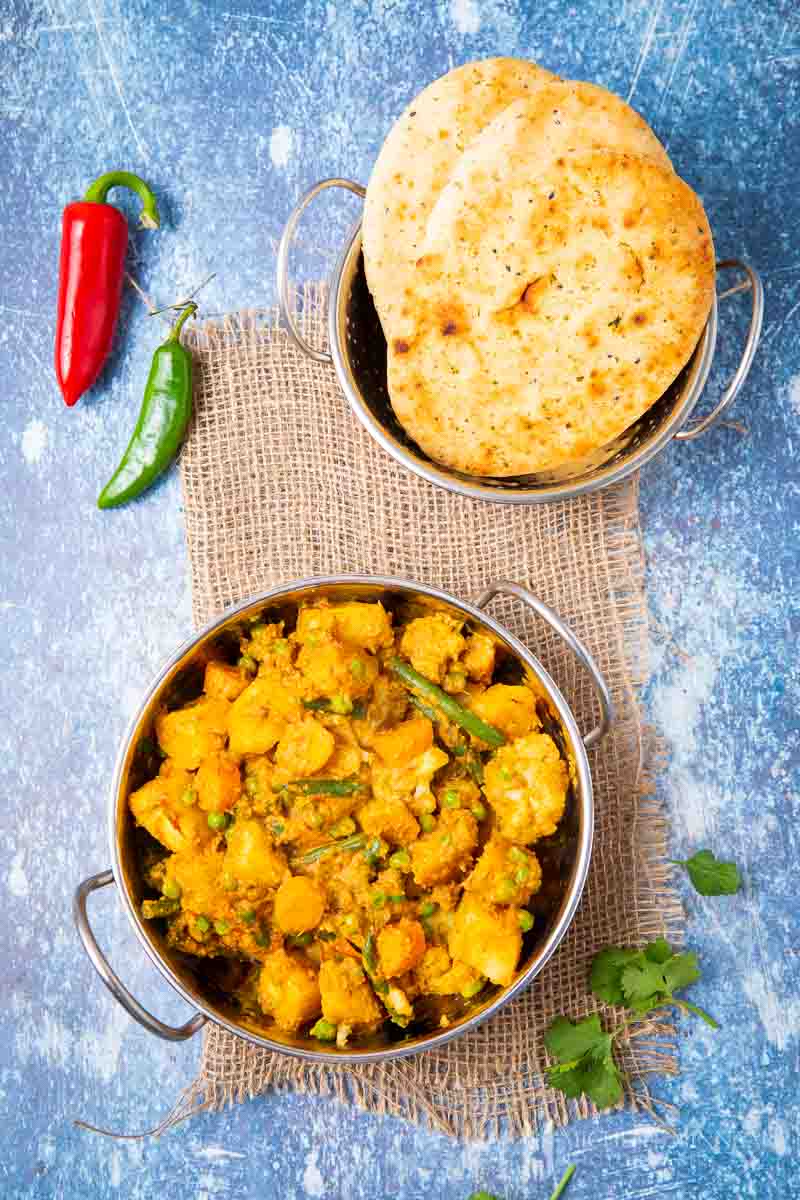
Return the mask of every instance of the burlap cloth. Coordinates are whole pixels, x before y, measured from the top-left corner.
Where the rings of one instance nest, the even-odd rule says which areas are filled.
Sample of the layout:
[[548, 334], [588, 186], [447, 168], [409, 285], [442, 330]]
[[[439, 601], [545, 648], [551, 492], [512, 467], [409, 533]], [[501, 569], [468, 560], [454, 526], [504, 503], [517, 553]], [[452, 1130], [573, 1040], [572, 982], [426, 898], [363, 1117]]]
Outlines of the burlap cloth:
[[[527, 1134], [546, 1118], [557, 1124], [595, 1112], [592, 1104], [568, 1102], [544, 1083], [543, 1033], [555, 1015], [580, 1017], [598, 1008], [586, 985], [591, 956], [608, 943], [635, 944], [660, 934], [681, 941], [682, 913], [665, 865], [665, 823], [652, 785], [653, 755], [645, 743], [637, 699], [646, 671], [647, 628], [636, 480], [569, 502], [535, 507], [487, 504], [450, 495], [399, 467], [358, 424], [341, 393], [333, 370], [302, 357], [279, 326], [275, 312], [247, 312], [198, 328], [186, 336], [196, 361], [195, 420], [181, 462], [195, 620], [203, 624], [226, 607], [258, 589], [311, 574], [350, 572], [396, 575], [439, 585], [458, 597], [473, 598], [490, 581], [506, 578], [526, 584], [568, 620], [589, 646], [609, 682], [617, 713], [613, 731], [589, 754], [595, 787], [596, 833], [590, 874], [578, 913], [558, 951], [527, 992], [472, 1032], [442, 1048], [405, 1059], [353, 1068], [312, 1065], [257, 1048], [212, 1024], [205, 1029], [199, 1076], [178, 1107], [181, 1115], [203, 1108], [217, 1109], [277, 1087], [336, 1097], [377, 1113], [397, 1115], [467, 1139], [494, 1133]], [[591, 729], [598, 716], [588, 680], [550, 628], [533, 622], [516, 602], [501, 602], [493, 609], [498, 618], [531, 646], [560, 685], [582, 729]], [[652, 1108], [645, 1077], [652, 1071], [677, 1072], [673, 1028], [651, 1024], [623, 1046], [628, 1106]], [[301, 303], [305, 331], [315, 345], [325, 342], [324, 288], [308, 287]]]

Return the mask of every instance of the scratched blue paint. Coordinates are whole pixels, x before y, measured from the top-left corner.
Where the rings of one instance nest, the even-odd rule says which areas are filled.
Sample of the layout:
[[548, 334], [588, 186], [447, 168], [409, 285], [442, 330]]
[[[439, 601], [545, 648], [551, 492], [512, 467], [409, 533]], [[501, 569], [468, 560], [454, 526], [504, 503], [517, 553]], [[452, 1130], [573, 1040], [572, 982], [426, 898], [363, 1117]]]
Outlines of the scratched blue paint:
[[[0, 851], [3, 902], [0, 1016], [0, 1193], [4, 1197], [175, 1197], [205, 1200], [244, 1196], [459, 1199], [482, 1185], [512, 1200], [544, 1196], [569, 1161], [579, 1164], [569, 1197], [786, 1197], [797, 1193], [800, 1008], [796, 913], [798, 786], [797, 426], [800, 410], [797, 114], [800, 110], [800, 14], [791, 0], [619, 0], [591, 5], [484, 0], [305, 3], [12, 0], [0, 7], [0, 160], [3, 172], [0, 370], [3, 386], [0, 519], [4, 637], [0, 775], [5, 834]], [[706, 843], [739, 859], [747, 882], [742, 896], [713, 902], [687, 896], [690, 938], [706, 965], [697, 998], [720, 1018], [723, 1029], [681, 1026], [682, 1078], [652, 1081], [655, 1093], [681, 1108], [675, 1139], [634, 1117], [616, 1115], [520, 1143], [462, 1147], [401, 1123], [371, 1118], [327, 1102], [276, 1095], [216, 1117], [203, 1116], [159, 1141], [116, 1143], [73, 1129], [74, 1116], [129, 1132], [155, 1124], [194, 1070], [198, 1048], [157, 1043], [120, 1014], [77, 949], [68, 908], [76, 880], [105, 866], [104, 792], [125, 718], [154, 669], [191, 626], [179, 490], [173, 476], [133, 508], [100, 516], [93, 503], [127, 437], [159, 326], [132, 291], [127, 294], [118, 351], [98, 388], [70, 413], [60, 404], [50, 363], [60, 207], [112, 164], [140, 170], [157, 189], [165, 220], [161, 233], [135, 235], [130, 270], [148, 296], [166, 303], [215, 270], [203, 297], [206, 313], [271, 303], [276, 240], [291, 202], [313, 179], [337, 173], [364, 180], [389, 122], [422, 84], [458, 62], [491, 52], [532, 56], [560, 73], [599, 80], [640, 106], [706, 204], [721, 256], [738, 252], [761, 267], [768, 291], [764, 347], [735, 415], [747, 430], [718, 429], [693, 446], [673, 447], [645, 472], [641, 488], [655, 629], [648, 713], [672, 744], [672, 760], [661, 786], [671, 811], [675, 854]], [[94, 901], [95, 924], [125, 979], [162, 1017], [177, 1019], [183, 1007], [144, 961], [111, 894]], [[353, 210], [324, 201], [300, 238], [301, 270], [322, 272]], [[724, 310], [716, 390], [733, 363], [743, 320], [740, 296]]]

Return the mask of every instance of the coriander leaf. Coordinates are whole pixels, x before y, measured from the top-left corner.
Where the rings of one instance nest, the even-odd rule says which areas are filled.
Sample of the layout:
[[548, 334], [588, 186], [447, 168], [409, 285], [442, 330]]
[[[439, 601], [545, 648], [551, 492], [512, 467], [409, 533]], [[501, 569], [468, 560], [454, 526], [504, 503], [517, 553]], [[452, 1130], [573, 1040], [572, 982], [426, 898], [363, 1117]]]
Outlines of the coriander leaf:
[[618, 1101], [622, 1094], [622, 1087], [618, 1071], [610, 1053], [604, 1057], [595, 1057], [590, 1054], [585, 1055], [572, 1066], [566, 1066], [562, 1069], [552, 1069], [548, 1071], [548, 1082], [555, 1088], [561, 1091], [569, 1098], [577, 1099], [584, 1094], [600, 1108], [608, 1107]]
[[645, 957], [650, 961], [656, 963], [664, 963], [669, 960], [673, 953], [672, 949], [664, 938], [660, 938], [655, 941], [647, 945], [644, 949]]
[[676, 865], [685, 866], [692, 883], [698, 893], [705, 896], [712, 896], [734, 894], [740, 889], [741, 881], [739, 870], [735, 863], [718, 861], [711, 850], [701, 850], [687, 860], [673, 860]]
[[622, 985], [626, 1005], [640, 1009], [642, 1005], [649, 1007], [654, 1006], [667, 990], [664, 978], [664, 965], [649, 961], [643, 953], [623, 970]]
[[545, 1034], [544, 1040], [547, 1050], [562, 1064], [570, 1065], [588, 1054], [601, 1057], [610, 1054], [612, 1037], [601, 1029], [599, 1014], [593, 1014], [581, 1021], [574, 1023], [561, 1015], [553, 1021]]
[[663, 973], [666, 989], [671, 994], [677, 990], [688, 986], [700, 978], [701, 973], [698, 964], [696, 954], [692, 952], [673, 955], [663, 966]]
[[638, 952], [634, 950], [611, 946], [603, 950], [594, 957], [592, 964], [590, 978], [590, 985], [593, 992], [606, 1003], [619, 1005], [625, 1003], [621, 982], [623, 969], [636, 957]]

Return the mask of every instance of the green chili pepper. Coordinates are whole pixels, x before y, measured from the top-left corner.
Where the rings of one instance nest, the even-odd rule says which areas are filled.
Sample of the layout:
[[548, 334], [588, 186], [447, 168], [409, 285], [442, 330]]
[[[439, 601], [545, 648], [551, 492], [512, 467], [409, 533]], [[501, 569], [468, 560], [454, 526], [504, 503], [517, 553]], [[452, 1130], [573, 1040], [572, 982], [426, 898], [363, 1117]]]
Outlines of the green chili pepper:
[[165, 898], [154, 900], [144, 900], [141, 907], [142, 915], [144, 919], [153, 919], [172, 915], [180, 909], [179, 899], [165, 897]]
[[362, 785], [358, 779], [319, 779], [309, 778], [295, 780], [291, 782], [289, 786], [298, 790], [306, 795], [322, 795], [347, 796], [361, 789]]
[[312, 863], [333, 852], [351, 851], [361, 849], [367, 840], [363, 834], [358, 834], [353, 836], [318, 846], [298, 857], [295, 861], [301, 864]]
[[182, 312], [165, 342], [155, 351], [138, 420], [127, 448], [116, 471], [98, 498], [98, 508], [107, 509], [120, 505], [140, 495], [170, 466], [180, 447], [191, 415], [192, 391], [192, 356], [180, 342], [180, 333], [185, 321], [197, 312], [197, 304], [189, 303]]
[[436, 684], [422, 675], [406, 662], [395, 657], [389, 660], [389, 667], [410, 689], [419, 691], [425, 696], [434, 701], [448, 718], [473, 736], [495, 748], [502, 746], [506, 741], [505, 735], [493, 726], [483, 721], [478, 715], [461, 705]]

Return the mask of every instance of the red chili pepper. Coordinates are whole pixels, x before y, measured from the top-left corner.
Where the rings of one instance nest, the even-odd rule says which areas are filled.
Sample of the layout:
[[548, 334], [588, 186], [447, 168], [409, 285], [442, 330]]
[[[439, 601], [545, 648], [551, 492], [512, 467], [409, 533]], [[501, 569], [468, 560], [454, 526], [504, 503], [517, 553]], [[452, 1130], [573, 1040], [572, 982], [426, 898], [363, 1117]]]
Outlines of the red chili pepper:
[[137, 176], [125, 171], [114, 171], [102, 176], [92, 184], [82, 200], [68, 205], [63, 214], [55, 359], [56, 376], [66, 404], [71, 407], [96, 380], [109, 354], [120, 305], [128, 236], [127, 220], [121, 212], [106, 202], [107, 193], [112, 187], [123, 186], [135, 191], [142, 201], [141, 228], [158, 228], [159, 220], [155, 197], [149, 187]]

